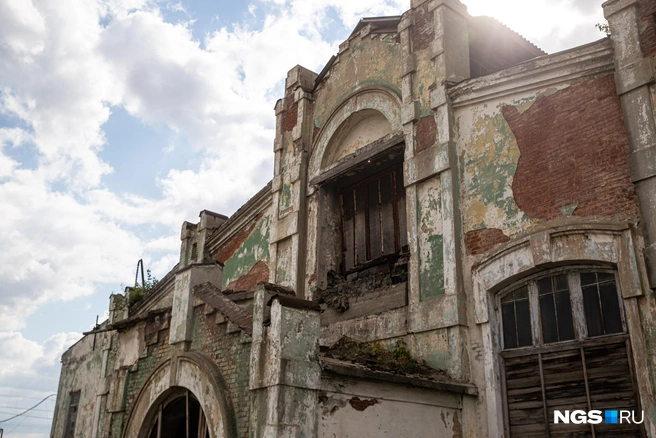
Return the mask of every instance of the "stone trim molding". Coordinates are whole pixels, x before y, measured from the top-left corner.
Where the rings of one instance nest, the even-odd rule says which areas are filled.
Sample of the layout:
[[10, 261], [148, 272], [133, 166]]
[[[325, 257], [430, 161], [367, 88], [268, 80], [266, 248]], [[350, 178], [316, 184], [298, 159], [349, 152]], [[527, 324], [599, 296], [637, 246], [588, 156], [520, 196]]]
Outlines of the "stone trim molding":
[[354, 93], [343, 101], [333, 112], [322, 128], [313, 147], [309, 161], [308, 181], [318, 177], [321, 172], [322, 160], [330, 140], [341, 125], [345, 120], [357, 112], [367, 109], [379, 111], [390, 123], [392, 132], [398, 132], [402, 129], [401, 122], [401, 104], [400, 97], [393, 90], [372, 88], [360, 90]]
[[466, 80], [448, 90], [454, 108], [470, 105], [505, 96], [543, 88], [564, 83], [570, 83], [577, 79], [610, 74], [614, 73], [613, 52], [609, 39], [603, 39], [586, 45], [551, 55], [542, 56], [484, 76]]
[[154, 420], [159, 405], [175, 388], [186, 388], [196, 396], [205, 415], [210, 433], [210, 438], [231, 438], [237, 436], [236, 421], [229, 393], [218, 368], [209, 359], [198, 353], [189, 352], [174, 354], [160, 363], [150, 375], [142, 387], [129, 414], [126, 427], [123, 432], [122, 438], [148, 438], [149, 431], [148, 427]]

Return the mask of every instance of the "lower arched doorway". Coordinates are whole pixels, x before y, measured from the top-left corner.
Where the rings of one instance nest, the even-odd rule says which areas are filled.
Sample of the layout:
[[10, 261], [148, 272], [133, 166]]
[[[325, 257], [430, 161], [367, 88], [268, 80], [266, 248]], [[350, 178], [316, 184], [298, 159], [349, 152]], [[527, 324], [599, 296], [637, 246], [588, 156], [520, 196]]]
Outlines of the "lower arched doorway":
[[156, 408], [156, 414], [149, 427], [150, 431], [149, 438], [210, 438], [210, 434], [205, 415], [199, 401], [193, 393], [184, 388], [172, 388], [170, 393], [164, 398]]
[[230, 396], [223, 379], [216, 365], [201, 354], [190, 352], [176, 352], [156, 366], [140, 389], [134, 403], [130, 409], [122, 438], [233, 438], [237, 436], [236, 422]]

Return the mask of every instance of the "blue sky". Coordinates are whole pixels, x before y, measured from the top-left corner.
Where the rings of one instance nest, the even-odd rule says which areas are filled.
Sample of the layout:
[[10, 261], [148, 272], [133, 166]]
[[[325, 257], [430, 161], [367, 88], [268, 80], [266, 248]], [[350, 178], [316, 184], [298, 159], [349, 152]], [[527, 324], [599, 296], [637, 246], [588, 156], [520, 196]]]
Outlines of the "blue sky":
[[[409, 0], [256, 0], [250, 1], [170, 0], [0, 0], [0, 231], [0, 421], [57, 389], [61, 353], [107, 312], [109, 294], [132, 282], [136, 265], [140, 257], [159, 279], [176, 264], [179, 248], [179, 230], [183, 221], [197, 222], [198, 212], [206, 209], [230, 215], [272, 177], [272, 150], [275, 122], [273, 108], [281, 93], [286, 72], [297, 63], [318, 72], [362, 16], [398, 15], [410, 7]], [[550, 53], [603, 37], [593, 26], [603, 19], [599, 0], [471, 0], [466, 2], [472, 15], [492, 15]], [[48, 436], [53, 404], [49, 401], [28, 418], [1, 424], [6, 436]]]

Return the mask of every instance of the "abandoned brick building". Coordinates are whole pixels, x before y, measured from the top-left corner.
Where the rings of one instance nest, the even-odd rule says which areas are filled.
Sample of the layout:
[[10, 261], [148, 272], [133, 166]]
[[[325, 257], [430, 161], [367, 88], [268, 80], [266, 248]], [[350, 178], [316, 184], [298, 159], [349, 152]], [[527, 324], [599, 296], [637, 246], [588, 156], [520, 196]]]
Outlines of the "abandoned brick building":
[[[656, 0], [609, 0], [603, 6], [612, 37], [555, 54], [547, 54], [492, 18], [471, 16], [458, 0], [414, 0], [403, 16], [363, 18], [319, 75], [297, 65], [288, 73], [284, 96], [276, 105], [275, 169], [272, 181], [229, 218], [203, 210], [198, 224], [183, 223], [180, 262], [139, 302], [112, 295], [109, 318], [63, 354], [61, 375], [52, 438], [277, 437], [379, 437], [656, 436], [656, 299], [656, 134], [655, 111]], [[554, 411], [597, 409], [644, 411], [643, 424], [554, 424]]]

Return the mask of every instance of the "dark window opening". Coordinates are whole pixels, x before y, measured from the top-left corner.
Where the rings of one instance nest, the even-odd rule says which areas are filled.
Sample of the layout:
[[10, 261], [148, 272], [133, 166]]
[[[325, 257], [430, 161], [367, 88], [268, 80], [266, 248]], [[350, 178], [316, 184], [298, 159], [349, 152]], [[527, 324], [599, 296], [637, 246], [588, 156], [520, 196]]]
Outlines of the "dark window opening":
[[161, 405], [148, 438], [209, 438], [209, 431], [203, 411], [197, 399], [190, 391], [184, 395], [176, 398]]
[[575, 338], [570, 299], [570, 294], [566, 276], [562, 274], [555, 276], [542, 279], [538, 281], [538, 287], [542, 333], [544, 343], [550, 343], [571, 340]]
[[619, 302], [614, 275], [610, 274], [609, 273], [581, 273], [581, 283], [588, 333], [590, 337], [619, 333], [623, 331]]
[[529, 308], [528, 287], [524, 287], [509, 293], [501, 299], [502, 307], [502, 315], [504, 339], [504, 344], [505, 348], [514, 348], [528, 346], [532, 345], [531, 320]]
[[79, 405], [81, 391], [76, 391], [69, 394], [69, 404], [66, 418], [66, 422], [64, 432], [64, 438], [74, 438], [76, 424]]
[[398, 165], [358, 182], [341, 190], [339, 201], [341, 210], [342, 244], [342, 273], [346, 275], [384, 262], [390, 256], [399, 254], [407, 245], [405, 209], [405, 190], [403, 184], [402, 166]]

